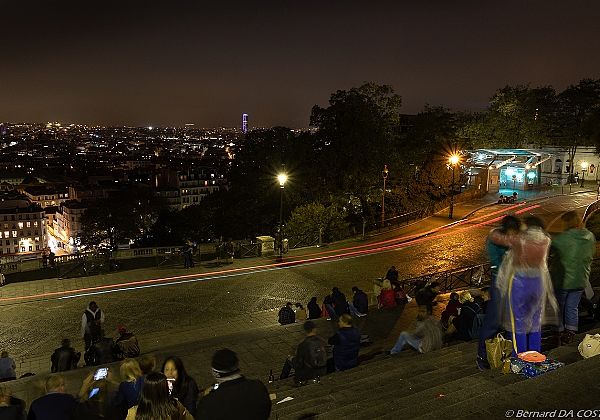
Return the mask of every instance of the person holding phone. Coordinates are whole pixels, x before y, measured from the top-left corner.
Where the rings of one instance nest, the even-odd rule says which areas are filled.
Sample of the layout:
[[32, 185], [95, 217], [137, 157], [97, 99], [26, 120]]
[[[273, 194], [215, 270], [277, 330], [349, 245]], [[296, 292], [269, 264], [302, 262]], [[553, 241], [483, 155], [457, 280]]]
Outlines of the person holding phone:
[[183, 405], [193, 416], [196, 412], [196, 402], [198, 395], [198, 386], [193, 378], [188, 375], [180, 358], [175, 356], [169, 356], [164, 362], [161, 370], [168, 380], [172, 380], [173, 388], [172, 386], [171, 396], [178, 399]]
[[194, 420], [193, 417], [180, 401], [169, 394], [166, 376], [162, 373], [158, 372], [153, 372], [148, 374], [142, 388], [139, 403], [128, 410], [126, 420], [134, 420], [138, 418], [165, 419], [190, 420]]

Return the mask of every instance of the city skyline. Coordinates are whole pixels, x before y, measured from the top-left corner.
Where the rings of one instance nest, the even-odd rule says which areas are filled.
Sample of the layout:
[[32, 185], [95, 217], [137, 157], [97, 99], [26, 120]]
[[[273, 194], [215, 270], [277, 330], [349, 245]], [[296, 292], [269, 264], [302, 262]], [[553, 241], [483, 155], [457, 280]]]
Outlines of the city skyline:
[[507, 85], [553, 86], [558, 92], [584, 78], [600, 78], [600, 32], [595, 21], [600, 12], [600, 4], [592, 1], [487, 3], [472, 1], [453, 3], [437, 1], [415, 4], [393, 1], [371, 3], [305, 1], [300, 3], [265, 1], [254, 3], [227, 1], [216, 4], [188, 1], [96, 1], [90, 2], [9, 0], [0, 5], [4, 20], [0, 28], [0, 122], [57, 122], [93, 125], [159, 126], [242, 127], [242, 114], [249, 113], [250, 127], [271, 126], [307, 127], [312, 105], [327, 106], [329, 96], [337, 90], [346, 90], [370, 82], [391, 85], [404, 98], [400, 113], [417, 114], [426, 103], [461, 110], [482, 111], [496, 90]]

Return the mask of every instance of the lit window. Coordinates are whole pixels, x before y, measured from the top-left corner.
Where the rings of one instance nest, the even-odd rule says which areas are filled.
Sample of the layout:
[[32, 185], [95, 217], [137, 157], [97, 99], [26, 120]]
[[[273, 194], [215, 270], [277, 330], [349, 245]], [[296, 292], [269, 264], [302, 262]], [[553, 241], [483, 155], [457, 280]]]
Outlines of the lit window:
[[27, 221], [29, 222], [26, 222], [26, 227], [29, 228], [31, 227], [31, 222]]
[[17, 237], [17, 232], [18, 231], [14, 230], [12, 232], [12, 237], [15, 238]]
[[23, 229], [24, 224], [22, 223], [24, 222], [19, 222], [18, 225], [19, 229]]
[[7, 238], [11, 237], [10, 236], [10, 232], [9, 231], [5, 231], [4, 233], [4, 237]]

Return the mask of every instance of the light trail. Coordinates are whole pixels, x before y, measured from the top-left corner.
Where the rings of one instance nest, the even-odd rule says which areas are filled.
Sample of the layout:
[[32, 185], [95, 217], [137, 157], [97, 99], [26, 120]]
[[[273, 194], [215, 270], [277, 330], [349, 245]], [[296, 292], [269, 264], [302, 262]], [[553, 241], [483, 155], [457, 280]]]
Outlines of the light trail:
[[[361, 257], [367, 255], [392, 251], [428, 241], [453, 235], [493, 223], [501, 220], [509, 209], [522, 207], [522, 204], [504, 208], [498, 211], [471, 219], [464, 219], [426, 232], [369, 244], [305, 255], [300, 259], [285, 262], [231, 269], [208, 273], [202, 273], [152, 279], [109, 285], [97, 286], [80, 289], [42, 293], [23, 296], [0, 298], [0, 303], [55, 298], [60, 300], [102, 294], [190, 283], [221, 278], [225, 278], [289, 268], [301, 265], [317, 264], [329, 261]], [[540, 204], [530, 206], [517, 210], [514, 214], [519, 214], [540, 207]], [[474, 224], [472, 222], [486, 219], [499, 213], [503, 215]], [[467, 225], [457, 230], [449, 229], [460, 225]], [[341, 251], [347, 251], [334, 255], [325, 255]]]

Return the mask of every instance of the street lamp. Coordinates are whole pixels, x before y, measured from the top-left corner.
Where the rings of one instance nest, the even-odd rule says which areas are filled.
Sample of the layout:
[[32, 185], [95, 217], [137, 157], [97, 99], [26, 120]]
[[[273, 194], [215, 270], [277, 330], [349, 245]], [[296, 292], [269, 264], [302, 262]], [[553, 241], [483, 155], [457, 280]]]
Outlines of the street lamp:
[[449, 217], [449, 219], [453, 219], [454, 198], [454, 194], [455, 172], [455, 168], [459, 160], [459, 156], [455, 154], [453, 154], [449, 159], [449, 161], [452, 166], [452, 186], [450, 202]]
[[284, 185], [288, 177], [284, 174], [278, 174], [278, 178], [280, 185], [280, 212], [279, 231], [279, 235], [278, 253], [277, 262], [282, 262], [283, 260], [282, 237], [282, 227], [283, 223], [282, 219], [283, 215], [283, 195]]
[[382, 200], [382, 214], [381, 219], [382, 217], [381, 224], [381, 228], [385, 227], [384, 226], [385, 214], [385, 198], [386, 184], [386, 180], [388, 176], [389, 170], [387, 169], [387, 165], [384, 165], [384, 168], [382, 172], [383, 183]]
[[583, 161], [581, 165], [582, 167], [582, 181], [580, 186], [583, 187], [584, 187], [584, 183], [585, 175], [588, 165], [588, 162]]

